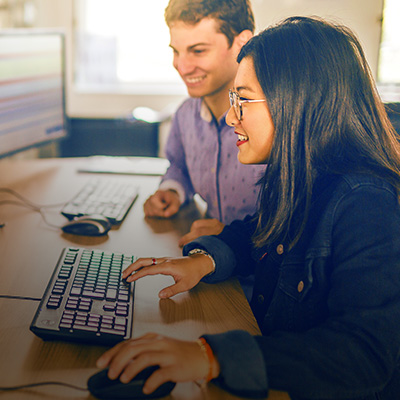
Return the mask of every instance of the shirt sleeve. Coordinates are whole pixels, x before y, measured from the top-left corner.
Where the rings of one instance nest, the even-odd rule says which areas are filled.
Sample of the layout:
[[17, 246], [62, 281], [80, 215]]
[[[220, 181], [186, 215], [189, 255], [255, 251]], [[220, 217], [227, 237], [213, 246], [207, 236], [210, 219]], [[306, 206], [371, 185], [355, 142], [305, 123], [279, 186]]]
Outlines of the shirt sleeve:
[[[398, 366], [400, 343], [400, 213], [397, 197], [390, 190], [359, 187], [341, 198], [333, 211], [331, 232], [332, 252], [328, 262], [322, 263], [316, 259], [314, 268], [330, 268], [327, 301], [327, 318], [304, 331], [275, 331], [266, 336], [234, 335], [230, 332], [205, 336], [221, 364], [221, 375], [215, 382], [233, 393], [239, 393], [243, 389], [260, 393], [271, 388], [288, 392], [293, 399], [359, 399], [381, 391], [393, 377]], [[246, 382], [246, 388], [240, 385], [241, 381]], [[254, 361], [250, 366], [250, 353]]]
[[[219, 386], [238, 396], [249, 398], [264, 398], [268, 396], [268, 381], [263, 358], [256, 340], [247, 332], [238, 330], [234, 330], [223, 334], [207, 335], [203, 335], [207, 342], [213, 350], [215, 357], [218, 359], [222, 373], [214, 382]], [[246, 371], [242, 374], [240, 371]]]
[[182, 133], [179, 128], [179, 123], [180, 111], [178, 110], [173, 119], [170, 133], [168, 137], [165, 150], [166, 156], [170, 163], [169, 167], [162, 179], [161, 185], [167, 181], [176, 181], [181, 189], [179, 193], [180, 197], [185, 202], [191, 199], [195, 194], [188, 170], [186, 161], [184, 145], [182, 137]]
[[183, 186], [178, 182], [174, 180], [170, 179], [165, 179], [160, 183], [159, 188], [161, 190], [173, 190], [177, 192], [181, 204], [185, 203], [185, 194]]

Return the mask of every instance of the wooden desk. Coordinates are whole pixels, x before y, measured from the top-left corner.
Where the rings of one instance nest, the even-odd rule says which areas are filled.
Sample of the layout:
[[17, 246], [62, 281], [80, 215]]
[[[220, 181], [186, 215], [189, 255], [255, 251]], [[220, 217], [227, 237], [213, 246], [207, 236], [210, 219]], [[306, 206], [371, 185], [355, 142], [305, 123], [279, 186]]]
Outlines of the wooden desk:
[[[124, 222], [105, 237], [83, 237], [66, 234], [56, 228], [48, 227], [38, 213], [17, 206], [3, 205], [0, 209], [0, 222], [7, 224], [0, 231], [0, 294], [27, 296], [41, 298], [62, 249], [68, 246], [80, 246], [135, 254], [139, 256], [177, 256], [182, 253], [177, 244], [178, 238], [189, 230], [191, 222], [201, 214], [193, 203], [181, 211], [178, 216], [169, 220], [154, 219], [144, 220], [142, 208], [143, 202], [158, 187], [159, 177], [98, 175], [77, 173], [77, 168], [85, 159], [49, 159], [47, 160], [17, 161], [3, 160], [0, 164], [0, 186], [14, 189], [31, 201], [40, 204], [60, 204], [70, 198], [90, 179], [123, 179], [135, 182], [140, 188], [139, 197]], [[171, 282], [172, 278], [158, 276], [142, 278], [136, 285], [134, 323], [134, 337], [152, 331], [178, 338], [189, 340], [194, 339], [204, 333], [215, 333], [233, 329], [245, 329], [254, 335], [260, 332], [239, 284], [234, 280], [216, 285], [200, 284], [192, 290], [167, 300], [158, 300], [158, 291]], [[0, 299], [0, 386], [10, 386], [42, 381], [61, 381], [85, 387], [87, 379], [96, 372], [95, 361], [104, 351], [106, 347], [59, 342], [44, 342], [29, 331], [29, 327], [38, 304], [33, 301]], [[13, 392], [0, 392], [0, 399], [93, 399], [88, 393], [56, 386], [43, 387]], [[210, 384], [205, 390], [192, 383], [177, 385], [169, 398], [177, 400], [190, 399], [233, 399], [237, 398]], [[45, 209], [47, 221], [59, 226], [66, 221], [60, 214], [59, 207]], [[269, 399], [288, 399], [287, 395], [279, 392], [271, 392]], [[0, 193], [0, 200], [10, 197]]]

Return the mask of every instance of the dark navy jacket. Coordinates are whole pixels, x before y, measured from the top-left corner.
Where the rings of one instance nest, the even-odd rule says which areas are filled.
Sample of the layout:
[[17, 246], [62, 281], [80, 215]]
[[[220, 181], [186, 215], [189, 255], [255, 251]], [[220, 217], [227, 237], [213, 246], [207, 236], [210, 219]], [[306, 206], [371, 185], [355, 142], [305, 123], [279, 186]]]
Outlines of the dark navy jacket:
[[251, 239], [256, 223], [255, 219], [249, 217], [243, 221], [235, 221], [218, 236], [204, 236], [184, 247], [184, 254], [194, 248], [203, 248], [213, 256], [216, 262], [216, 271], [203, 280], [210, 283], [221, 281], [233, 275], [244, 275], [255, 273], [255, 284], [251, 306], [263, 335], [254, 337], [243, 330], [205, 336], [221, 364], [221, 375], [215, 382], [229, 391], [242, 396], [266, 396], [269, 388], [287, 391], [293, 399], [333, 399], [394, 400], [400, 398], [400, 206], [394, 189], [383, 180], [363, 175], [348, 175], [327, 179], [315, 188], [313, 205], [307, 227], [298, 243], [288, 252], [284, 242], [278, 242], [260, 249], [254, 249]]

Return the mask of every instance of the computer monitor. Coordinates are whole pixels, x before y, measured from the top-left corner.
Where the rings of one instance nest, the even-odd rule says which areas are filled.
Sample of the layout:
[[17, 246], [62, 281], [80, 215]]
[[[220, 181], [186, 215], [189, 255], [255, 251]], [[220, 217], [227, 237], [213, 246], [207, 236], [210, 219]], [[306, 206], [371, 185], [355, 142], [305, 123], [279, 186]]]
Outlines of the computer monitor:
[[40, 146], [67, 136], [68, 129], [65, 108], [65, 38], [63, 32], [29, 29], [14, 29], [10, 30], [0, 30], [0, 158], [32, 147]]

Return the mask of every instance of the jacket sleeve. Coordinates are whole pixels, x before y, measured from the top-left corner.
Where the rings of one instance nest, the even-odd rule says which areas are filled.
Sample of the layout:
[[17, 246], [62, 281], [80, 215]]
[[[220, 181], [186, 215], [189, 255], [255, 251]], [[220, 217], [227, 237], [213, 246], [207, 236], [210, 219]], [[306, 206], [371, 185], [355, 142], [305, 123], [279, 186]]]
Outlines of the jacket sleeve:
[[180, 115], [178, 110], [173, 119], [170, 133], [167, 140], [165, 151], [167, 159], [170, 161], [170, 165], [167, 171], [163, 177], [161, 182], [173, 181], [177, 182], [183, 190], [184, 194], [183, 202], [190, 200], [195, 194], [188, 169], [186, 161], [184, 145], [179, 125], [179, 119]]
[[243, 220], [235, 220], [229, 225], [225, 226], [221, 234], [216, 236], [202, 236], [184, 246], [182, 255], [186, 256], [191, 249], [200, 248], [207, 251], [213, 257], [216, 264], [215, 272], [211, 275], [203, 278], [202, 282], [213, 283], [222, 281], [227, 279], [231, 276], [247, 276], [253, 273], [256, 264], [252, 258], [253, 247], [251, 238], [256, 226], [256, 216], [248, 216]]
[[[356, 399], [368, 396], [383, 389], [394, 374], [399, 363], [400, 345], [400, 214], [397, 197], [391, 192], [383, 188], [361, 186], [340, 198], [331, 216], [331, 229], [332, 251], [329, 263], [321, 264], [315, 259], [313, 268], [320, 266], [331, 268], [329, 279], [330, 288], [327, 301], [328, 318], [307, 330], [299, 332], [276, 331], [267, 336], [251, 336], [247, 334], [232, 336], [231, 332], [218, 335], [206, 335], [208, 340], [221, 365], [221, 375], [215, 382], [234, 393], [239, 393], [244, 389], [260, 393], [270, 388], [289, 392], [293, 399]], [[262, 357], [255, 357], [251, 366], [248, 354], [255, 354], [255, 343]], [[247, 388], [240, 387], [239, 381], [246, 382]], [[260, 378], [259, 373], [264, 374], [264, 380]]]

